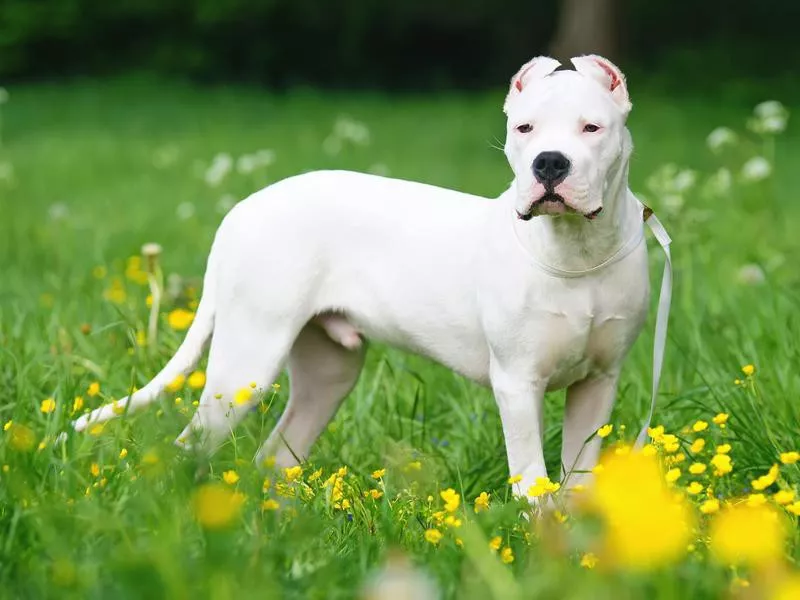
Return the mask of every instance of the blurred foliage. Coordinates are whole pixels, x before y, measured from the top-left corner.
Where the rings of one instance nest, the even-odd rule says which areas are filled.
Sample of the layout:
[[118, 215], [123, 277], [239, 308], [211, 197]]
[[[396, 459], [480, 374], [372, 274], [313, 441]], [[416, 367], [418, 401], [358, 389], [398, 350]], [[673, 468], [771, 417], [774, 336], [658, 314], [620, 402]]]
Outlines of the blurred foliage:
[[[525, 57], [546, 52], [558, 17], [558, 0], [508, 0], [501, 6], [487, 0], [408, 0], [404, 2], [292, 0], [122, 0], [114, 3], [97, 0], [4, 0], [0, 5], [0, 77], [24, 78], [70, 74], [93, 75], [139, 69], [203, 80], [240, 80], [282, 87], [309, 84], [332, 86], [356, 85], [414, 89], [449, 86], [476, 87], [506, 79]], [[655, 2], [648, 0], [621, 0], [624, 21], [620, 28], [626, 50], [626, 63], [652, 66], [668, 55], [687, 80], [703, 80], [711, 71], [723, 78], [726, 72], [785, 72], [799, 51], [794, 43], [794, 26], [797, 7], [795, 0], [764, 0], [760, 3], [678, 0]]]

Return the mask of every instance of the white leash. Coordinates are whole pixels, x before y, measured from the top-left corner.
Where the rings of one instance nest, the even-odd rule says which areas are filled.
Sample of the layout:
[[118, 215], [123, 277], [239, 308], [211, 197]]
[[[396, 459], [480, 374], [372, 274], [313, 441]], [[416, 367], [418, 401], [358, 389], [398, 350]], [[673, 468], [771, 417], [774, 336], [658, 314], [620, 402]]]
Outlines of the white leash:
[[[651, 397], [649, 411], [643, 427], [636, 440], [635, 447], [640, 448], [645, 444], [656, 405], [664, 358], [672, 291], [672, 268], [670, 246], [672, 240], [661, 223], [650, 208], [644, 206], [643, 219], [664, 251], [665, 261], [656, 319], [653, 352], [653, 373]], [[608, 258], [599, 264], [586, 270], [572, 271], [561, 269], [541, 262], [528, 251], [529, 257], [539, 268], [551, 275], [563, 278], [574, 278], [593, 273], [620, 261], [633, 251], [644, 240], [644, 227], [640, 232], [633, 236]], [[517, 236], [517, 241], [521, 243]]]
[[648, 432], [655, 409], [663, 364], [667, 335], [669, 313], [671, 304], [672, 288], [672, 268], [670, 246], [672, 240], [659, 220], [649, 208], [645, 208], [644, 217], [646, 223], [664, 251], [665, 261], [658, 305], [653, 348], [653, 376], [650, 408], [642, 430], [636, 440], [635, 447], [639, 448], [643, 447], [648, 437]]

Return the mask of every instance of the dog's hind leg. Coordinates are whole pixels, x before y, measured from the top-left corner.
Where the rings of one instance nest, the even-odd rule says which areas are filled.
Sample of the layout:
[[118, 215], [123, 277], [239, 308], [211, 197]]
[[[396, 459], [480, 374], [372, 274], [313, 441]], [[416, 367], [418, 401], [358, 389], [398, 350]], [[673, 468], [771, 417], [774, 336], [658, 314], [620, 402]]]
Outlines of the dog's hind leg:
[[274, 455], [276, 466], [280, 468], [296, 465], [298, 461], [306, 459], [311, 447], [335, 413], [344, 397], [352, 390], [359, 376], [364, 360], [365, 350], [362, 346], [355, 350], [348, 349], [332, 340], [320, 327], [310, 322], [302, 330], [292, 346], [288, 363], [290, 383], [290, 397], [284, 412], [276, 426], [257, 454], [256, 465], [263, 466], [265, 460]]
[[275, 380], [283, 366], [299, 327], [293, 327], [288, 319], [239, 310], [225, 314], [219, 313], [209, 352], [206, 385], [202, 393], [198, 408], [190, 423], [176, 440], [176, 444], [189, 448], [197, 447], [204, 452], [212, 453], [257, 402], [261, 392]]

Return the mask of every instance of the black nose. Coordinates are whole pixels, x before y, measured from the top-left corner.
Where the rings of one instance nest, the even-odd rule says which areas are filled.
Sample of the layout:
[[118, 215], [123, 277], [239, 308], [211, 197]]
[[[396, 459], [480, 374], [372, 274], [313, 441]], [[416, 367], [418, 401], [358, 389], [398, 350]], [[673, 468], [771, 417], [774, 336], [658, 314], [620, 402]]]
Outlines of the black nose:
[[548, 187], [553, 188], [564, 180], [569, 172], [570, 168], [570, 162], [568, 158], [560, 152], [554, 151], [546, 151], [539, 154], [534, 160], [532, 166], [532, 170], [536, 180]]

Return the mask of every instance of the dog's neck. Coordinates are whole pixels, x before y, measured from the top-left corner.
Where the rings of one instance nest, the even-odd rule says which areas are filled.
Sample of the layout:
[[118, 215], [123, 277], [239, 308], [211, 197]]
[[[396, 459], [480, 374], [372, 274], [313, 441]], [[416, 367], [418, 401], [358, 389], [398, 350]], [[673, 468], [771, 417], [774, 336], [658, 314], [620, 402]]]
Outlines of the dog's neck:
[[516, 218], [513, 208], [514, 183], [505, 195], [511, 201], [505, 204], [518, 239], [528, 252], [539, 262], [558, 270], [577, 272], [589, 270], [607, 260], [643, 228], [641, 208], [628, 187], [628, 172], [629, 152], [623, 152], [616, 166], [612, 168], [606, 180], [603, 198], [603, 210], [593, 221], [579, 215], [558, 216], [540, 215], [526, 222]]

